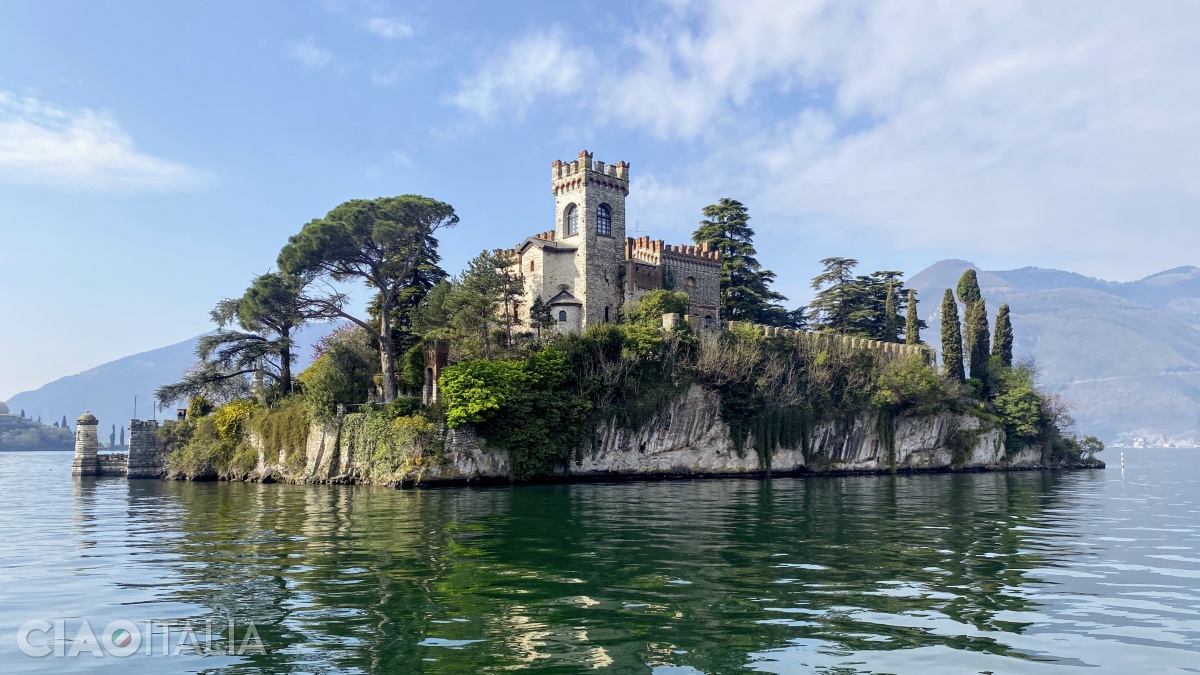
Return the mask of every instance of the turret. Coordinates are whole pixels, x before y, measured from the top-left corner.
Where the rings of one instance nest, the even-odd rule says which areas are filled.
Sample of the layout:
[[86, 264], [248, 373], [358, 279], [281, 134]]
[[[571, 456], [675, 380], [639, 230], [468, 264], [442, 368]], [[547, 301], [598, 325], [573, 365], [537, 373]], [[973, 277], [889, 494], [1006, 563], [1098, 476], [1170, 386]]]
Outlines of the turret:
[[89, 412], [85, 412], [77, 421], [75, 440], [75, 453], [72, 468], [72, 476], [96, 476], [99, 471], [99, 466], [97, 454], [98, 448], [98, 420]]

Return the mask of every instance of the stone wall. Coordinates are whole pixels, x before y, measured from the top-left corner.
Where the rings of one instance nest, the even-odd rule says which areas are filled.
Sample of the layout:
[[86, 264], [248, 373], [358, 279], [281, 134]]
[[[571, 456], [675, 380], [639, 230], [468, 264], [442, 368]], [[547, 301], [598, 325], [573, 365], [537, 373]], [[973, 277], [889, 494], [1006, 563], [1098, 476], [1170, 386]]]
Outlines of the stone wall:
[[[739, 453], [721, 416], [719, 393], [694, 384], [648, 422], [637, 429], [626, 429], [611, 421], [601, 424], [578, 456], [565, 469], [563, 478], [581, 480], [620, 477], [713, 476], [807, 473], [1031, 469], [1044, 467], [1039, 447], [1006, 454], [1003, 430], [987, 425], [974, 416], [945, 413], [926, 417], [899, 418], [894, 425], [894, 436], [887, 438], [876, 414], [865, 413], [842, 423], [820, 423], [813, 428], [809, 448], [778, 445], [771, 455], [769, 467], [762, 464], [751, 436]], [[469, 427], [445, 430], [443, 452], [420, 468], [419, 474], [389, 477], [379, 482], [434, 485], [507, 480], [509, 454], [503, 449], [490, 446]], [[278, 465], [269, 468], [277, 478], [299, 482], [370, 482], [360, 458], [368, 457], [368, 449], [349, 447], [346, 437], [339, 438], [337, 425], [313, 426], [306, 451], [308, 462], [302, 472], [288, 473]]]
[[130, 427], [128, 462], [128, 478], [155, 478], [162, 477], [165, 472], [166, 456], [159, 444], [157, 434], [159, 427], [159, 422], [152, 420], [131, 420]]
[[885, 355], [897, 356], [918, 355], [924, 357], [928, 363], [934, 363], [936, 351], [928, 345], [913, 345], [885, 342], [870, 339], [823, 332], [813, 332], [767, 326], [734, 321], [729, 321], [724, 325], [731, 331], [748, 327], [767, 336], [780, 336], [816, 342], [836, 342], [849, 347], [859, 349], [868, 349], [880, 352]]

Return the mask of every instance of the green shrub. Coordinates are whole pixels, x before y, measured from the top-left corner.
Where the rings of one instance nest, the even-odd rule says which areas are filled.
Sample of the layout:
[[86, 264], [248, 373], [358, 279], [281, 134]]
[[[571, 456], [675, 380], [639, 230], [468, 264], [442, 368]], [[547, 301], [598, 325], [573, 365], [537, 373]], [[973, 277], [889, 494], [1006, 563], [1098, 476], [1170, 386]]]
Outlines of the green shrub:
[[949, 409], [955, 398], [952, 388], [918, 355], [909, 355], [892, 360], [885, 364], [877, 382], [872, 402], [875, 406], [899, 415], [930, 415]]
[[188, 404], [186, 415], [187, 419], [197, 419], [208, 415], [212, 413], [214, 406], [209, 400], [200, 394], [196, 394], [191, 397]]
[[304, 390], [304, 398], [311, 418], [318, 421], [328, 421], [334, 417], [337, 404], [356, 404], [366, 401], [374, 383], [374, 377], [379, 371], [379, 359], [366, 332], [360, 329], [335, 332], [322, 343], [323, 354], [298, 376]]
[[1049, 430], [1050, 422], [1046, 414], [1044, 397], [1036, 389], [1033, 372], [1023, 365], [1009, 370], [1000, 378], [1002, 389], [992, 403], [1005, 429], [1009, 448], [1016, 448], [1018, 443], [1029, 445], [1044, 437]]
[[215, 419], [216, 414], [198, 419], [185, 444], [168, 454], [167, 467], [170, 474], [184, 477], [190, 480], [204, 478], [240, 478], [252, 471], [257, 463], [257, 453], [247, 444], [236, 439], [224, 437], [219, 430]]
[[631, 304], [625, 311], [625, 315], [630, 323], [644, 325], [652, 327], [662, 327], [662, 315], [672, 313], [686, 315], [689, 303], [689, 295], [684, 292], [659, 289], [646, 292], [638, 301]]
[[425, 372], [425, 343], [418, 343], [407, 350], [402, 361], [403, 375], [404, 380], [410, 390], [419, 392], [424, 388]]
[[235, 442], [241, 440], [244, 432], [246, 423], [256, 408], [255, 403], [246, 399], [236, 399], [216, 409], [212, 416], [215, 428], [221, 439]]
[[491, 418], [505, 405], [524, 375], [522, 362], [476, 360], [450, 366], [443, 370], [439, 382], [439, 389], [447, 404], [447, 423], [452, 429], [466, 424], [479, 424]]
[[[589, 420], [593, 409], [587, 400], [568, 386], [567, 376], [570, 371], [567, 354], [553, 345], [530, 354], [524, 361], [471, 361], [444, 369], [439, 385], [447, 407], [447, 424], [452, 427], [475, 423], [486, 439], [508, 450], [512, 480], [527, 480], [550, 474], [565, 463], [582, 444], [590, 428]], [[619, 331], [597, 331], [602, 341], [613, 335], [623, 335]], [[619, 341], [614, 349], [619, 353], [622, 345]]]
[[352, 451], [354, 459], [368, 476], [376, 480], [389, 482], [418, 481], [423, 470], [429, 460], [441, 453], [441, 435], [436, 425], [421, 414], [393, 417], [385, 409], [350, 414], [345, 417], [342, 424], [342, 443]]
[[250, 418], [250, 428], [261, 444], [265, 456], [269, 458], [282, 457], [285, 465], [296, 470], [304, 465], [310, 421], [304, 401], [299, 397], [292, 397], [283, 400], [274, 407], [259, 411]]

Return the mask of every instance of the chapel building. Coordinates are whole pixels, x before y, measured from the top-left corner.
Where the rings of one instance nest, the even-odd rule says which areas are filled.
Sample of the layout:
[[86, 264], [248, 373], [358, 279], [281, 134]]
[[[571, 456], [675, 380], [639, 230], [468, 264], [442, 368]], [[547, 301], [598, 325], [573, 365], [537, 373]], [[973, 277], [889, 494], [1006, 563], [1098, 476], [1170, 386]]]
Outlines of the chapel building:
[[524, 280], [524, 293], [517, 311], [517, 320], [527, 324], [533, 302], [539, 298], [549, 305], [560, 332], [578, 333], [591, 326], [616, 321], [621, 305], [636, 301], [649, 290], [668, 288], [688, 293], [687, 321], [702, 327], [715, 327], [719, 318], [721, 254], [705, 245], [670, 245], [648, 237], [626, 238], [626, 197], [629, 192], [629, 165], [623, 161], [611, 166], [593, 159], [593, 154], [583, 150], [573, 162], [555, 161], [552, 166], [552, 189], [555, 199], [555, 229], [531, 236], [512, 249]]

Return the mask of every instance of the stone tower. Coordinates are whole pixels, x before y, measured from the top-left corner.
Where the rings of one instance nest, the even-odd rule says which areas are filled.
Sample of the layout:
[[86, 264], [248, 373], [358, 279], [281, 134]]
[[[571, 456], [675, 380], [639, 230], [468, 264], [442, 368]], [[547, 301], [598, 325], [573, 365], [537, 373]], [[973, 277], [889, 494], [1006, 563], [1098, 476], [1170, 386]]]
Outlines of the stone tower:
[[625, 264], [625, 200], [629, 190], [629, 166], [623, 161], [615, 165], [593, 160], [593, 154], [584, 150], [574, 162], [555, 161], [552, 166], [552, 187], [555, 198], [556, 218], [555, 241], [577, 248], [572, 293], [582, 304], [581, 328], [616, 320], [617, 311], [623, 299], [620, 276]]
[[95, 476], [99, 473], [98, 446], [98, 419], [86, 411], [77, 421], [75, 444], [75, 451], [72, 469], [73, 476]]

